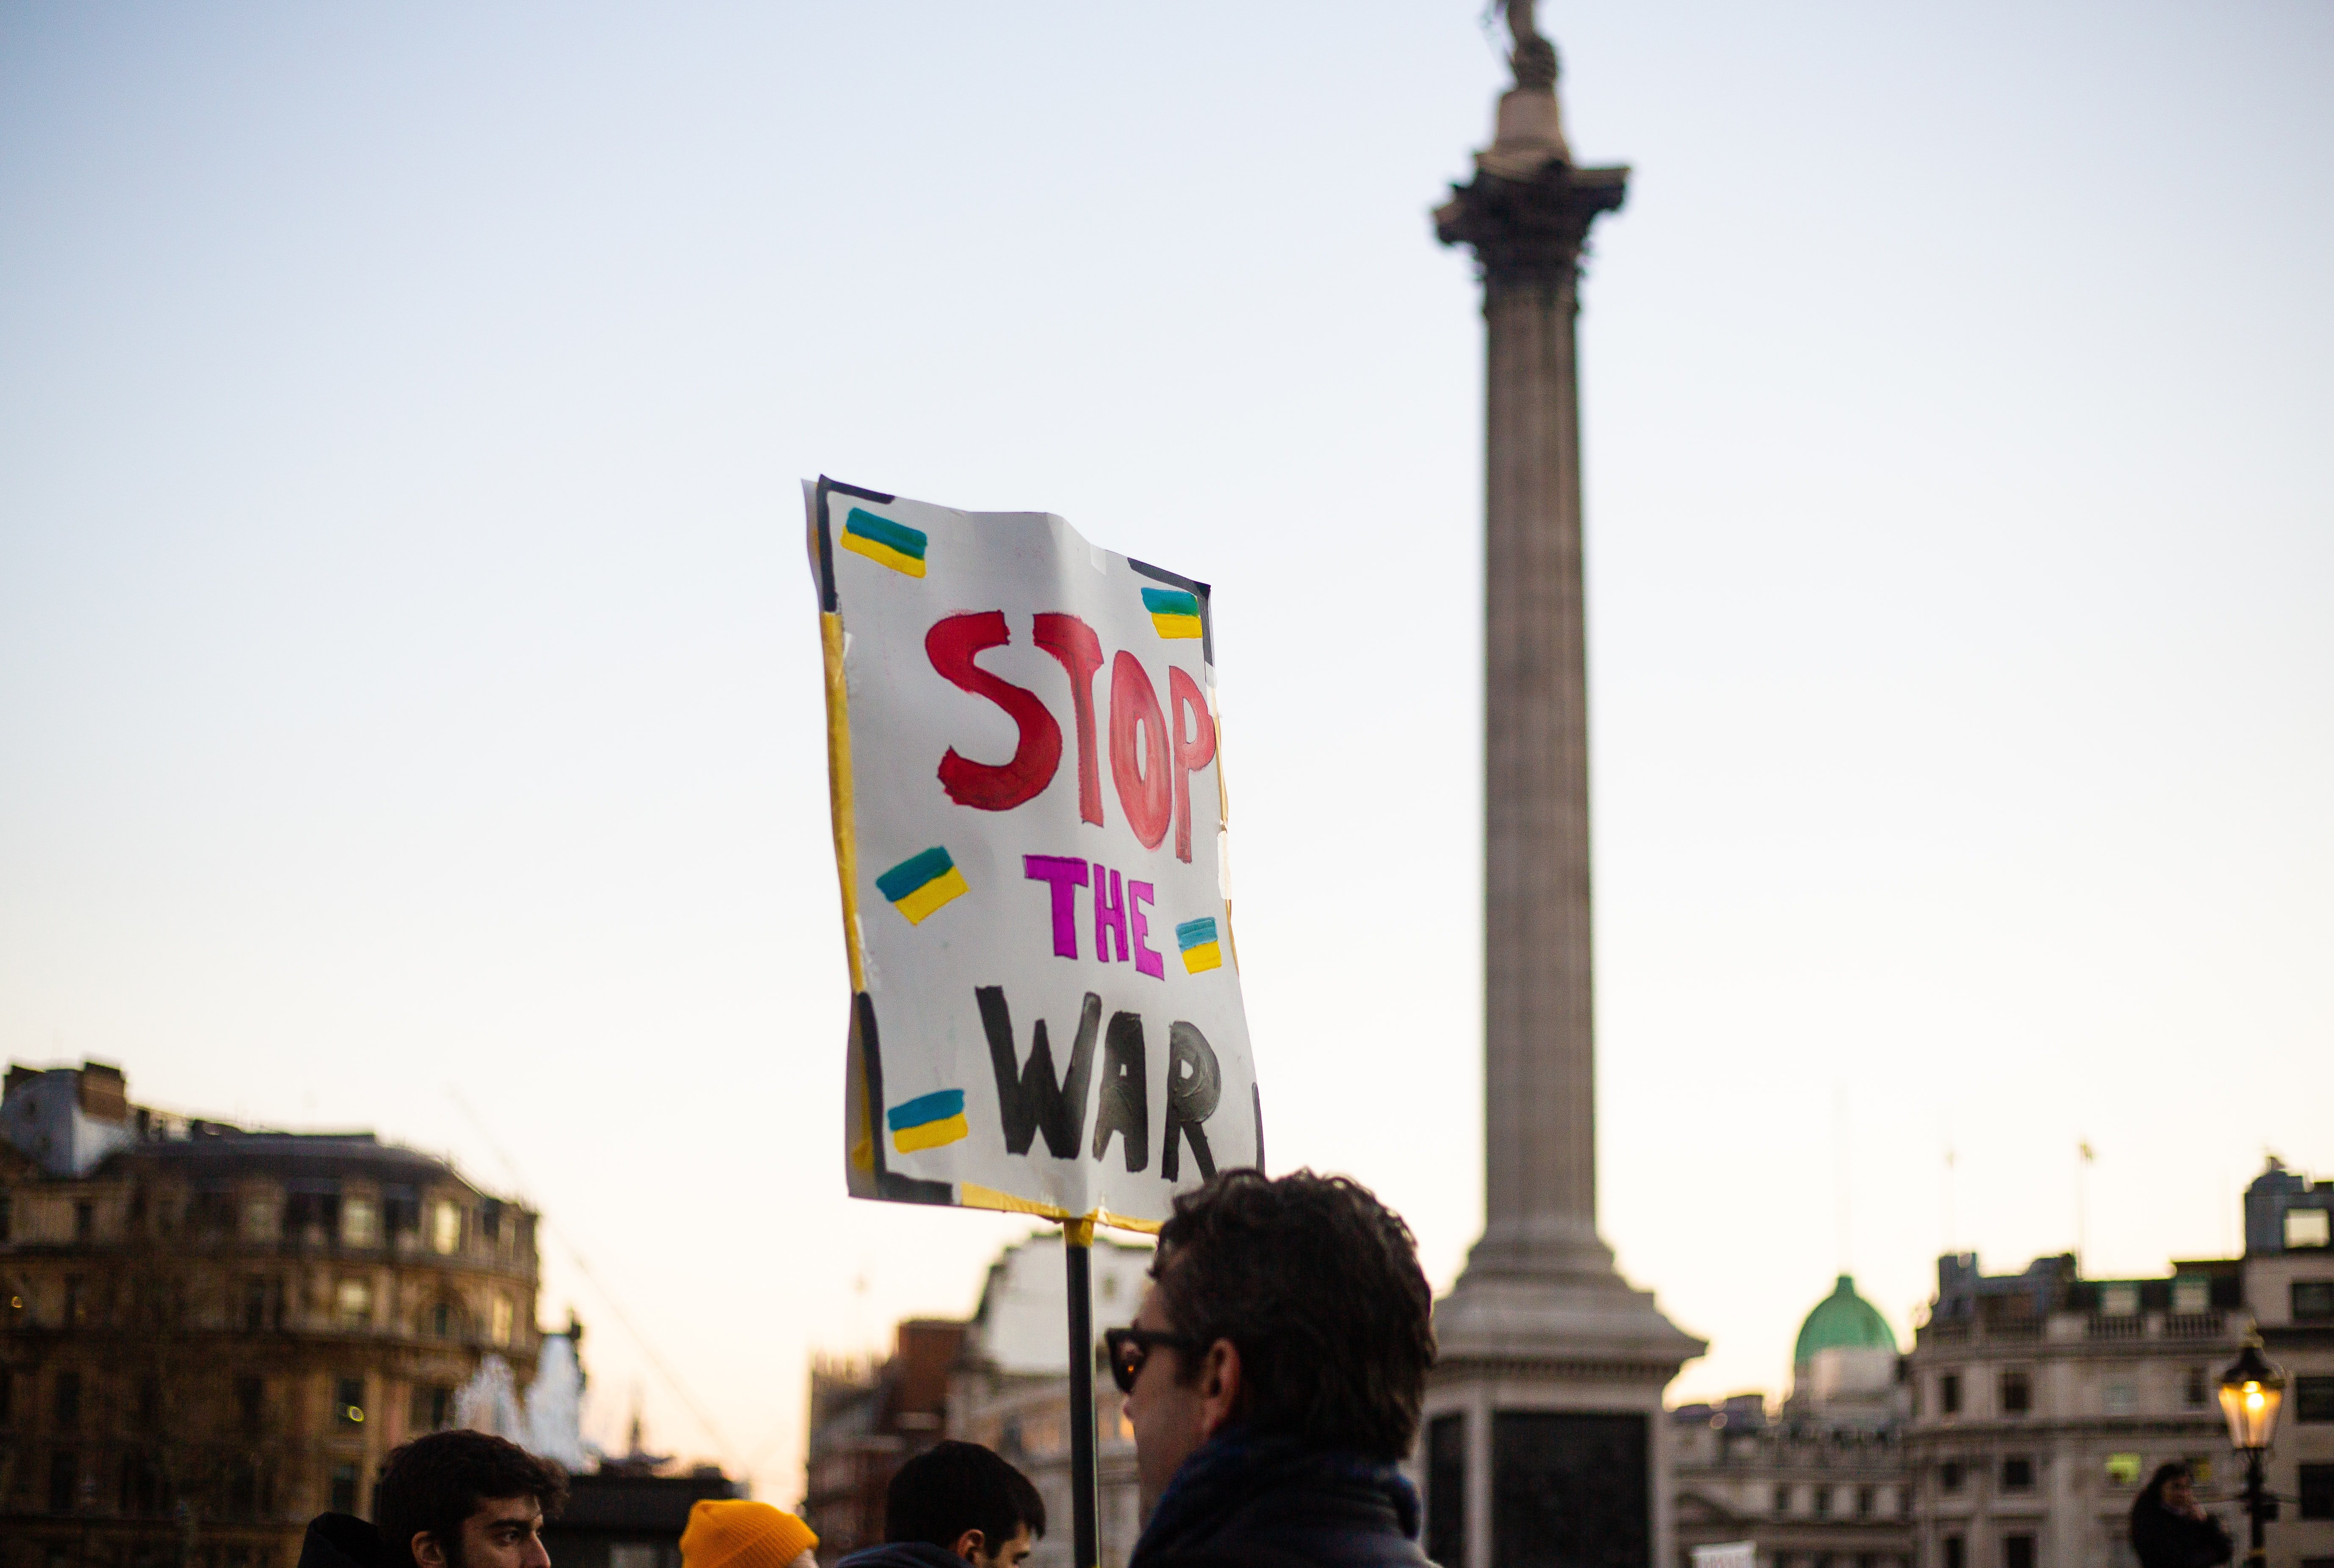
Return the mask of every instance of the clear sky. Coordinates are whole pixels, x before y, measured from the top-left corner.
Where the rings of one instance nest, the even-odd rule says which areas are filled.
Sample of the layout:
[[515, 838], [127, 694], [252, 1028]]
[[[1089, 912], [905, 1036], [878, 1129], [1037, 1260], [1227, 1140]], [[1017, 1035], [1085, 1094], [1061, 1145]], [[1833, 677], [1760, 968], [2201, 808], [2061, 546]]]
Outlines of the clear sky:
[[[1215, 583], [1241, 952], [1276, 1161], [1354, 1172], [1410, 1216], [1440, 1286], [1480, 1227], [1480, 324], [1469, 261], [1432, 242], [1426, 215], [1485, 139], [1504, 69], [1472, 3], [1330, 5], [12, 6], [0, 13], [0, 1049], [17, 1060], [116, 1060], [140, 1101], [283, 1126], [377, 1127], [546, 1209], [545, 1321], [582, 1312], [601, 1436], [642, 1390], [653, 1442], [751, 1469], [764, 1496], [798, 1496], [806, 1355], [874, 1344], [901, 1313], [967, 1312], [1008, 1221], [847, 1203], [839, 1140], [845, 987], [826, 812], [817, 647], [796, 481], [818, 472], [957, 507], [1056, 510], [1095, 540]], [[1677, 1396], [1780, 1386], [1794, 1328], [1844, 1261], [1904, 1333], [1950, 1244], [2003, 1270], [2077, 1244], [2077, 1142], [2089, 1139], [2088, 1263], [2132, 1273], [2224, 1248], [2262, 1152], [2334, 1173], [2334, 10], [2308, 3], [1748, 6], [1548, 5], [1577, 154], [1635, 167], [1627, 208], [1597, 229], [1583, 315], [1597, 901], [1602, 1224], [1625, 1270], [1712, 1347]], [[695, 1395], [692, 1415], [621, 1315]]]

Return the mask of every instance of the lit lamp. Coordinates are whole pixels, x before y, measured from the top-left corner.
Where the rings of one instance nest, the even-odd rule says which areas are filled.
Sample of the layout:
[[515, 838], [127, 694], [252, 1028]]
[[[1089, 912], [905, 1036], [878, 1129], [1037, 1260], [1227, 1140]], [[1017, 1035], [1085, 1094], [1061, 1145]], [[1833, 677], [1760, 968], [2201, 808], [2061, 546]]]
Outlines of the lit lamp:
[[2265, 1356], [2258, 1332], [2250, 1334], [2242, 1353], [2220, 1380], [2219, 1397], [2233, 1447], [2246, 1457], [2248, 1468], [2244, 1499], [2252, 1525], [2248, 1563], [2265, 1563], [2264, 1525], [2278, 1514], [2276, 1502], [2266, 1494], [2263, 1478], [2263, 1455], [2272, 1443], [2286, 1381], [2283, 1370]]

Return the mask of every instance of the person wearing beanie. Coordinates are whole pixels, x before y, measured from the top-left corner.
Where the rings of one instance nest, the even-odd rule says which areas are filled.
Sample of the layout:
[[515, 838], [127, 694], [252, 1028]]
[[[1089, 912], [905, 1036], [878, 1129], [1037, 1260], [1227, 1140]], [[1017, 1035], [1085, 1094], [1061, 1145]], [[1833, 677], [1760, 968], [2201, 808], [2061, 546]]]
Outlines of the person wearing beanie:
[[885, 1544], [866, 1548], [844, 1558], [837, 1568], [1021, 1568], [1046, 1527], [1044, 1500], [1026, 1476], [990, 1449], [977, 1444], [949, 1440], [913, 1457], [899, 1468], [886, 1490]]
[[818, 1568], [813, 1549], [819, 1544], [816, 1534], [799, 1518], [767, 1503], [738, 1499], [706, 1499], [696, 1502], [680, 1542], [683, 1568]]

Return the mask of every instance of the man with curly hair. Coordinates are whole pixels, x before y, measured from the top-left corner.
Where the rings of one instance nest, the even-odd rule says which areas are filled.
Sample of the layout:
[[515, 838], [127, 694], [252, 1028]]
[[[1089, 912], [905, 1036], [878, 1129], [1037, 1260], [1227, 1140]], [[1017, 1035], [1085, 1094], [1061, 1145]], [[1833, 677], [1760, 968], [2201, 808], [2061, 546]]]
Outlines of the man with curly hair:
[[1150, 1284], [1132, 1326], [1106, 1334], [1113, 1375], [1125, 1396], [1148, 1522], [1130, 1560], [1132, 1568], [1421, 1568], [1418, 1497], [1396, 1467], [1414, 1442], [1433, 1351], [1431, 1296], [1408, 1226], [1359, 1184], [1304, 1170], [1273, 1180], [1254, 1170], [1232, 1170], [1179, 1199], [1162, 1232]]

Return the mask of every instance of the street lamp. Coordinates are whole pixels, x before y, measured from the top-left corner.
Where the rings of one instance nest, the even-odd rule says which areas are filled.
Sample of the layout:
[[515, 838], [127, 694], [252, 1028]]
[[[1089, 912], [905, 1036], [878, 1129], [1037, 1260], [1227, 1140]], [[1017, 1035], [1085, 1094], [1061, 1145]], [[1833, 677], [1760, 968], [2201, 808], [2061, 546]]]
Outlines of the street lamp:
[[2242, 1354], [2221, 1378], [2219, 1397], [2233, 1447], [2246, 1456], [2248, 1467], [2244, 1500], [2252, 1524], [2248, 1564], [2265, 1563], [2264, 1524], [2276, 1515], [2276, 1502], [2266, 1495], [2263, 1481], [2263, 1455], [2272, 1443], [2286, 1379], [2283, 1370], [2265, 1356], [2258, 1332], [2249, 1334]]

